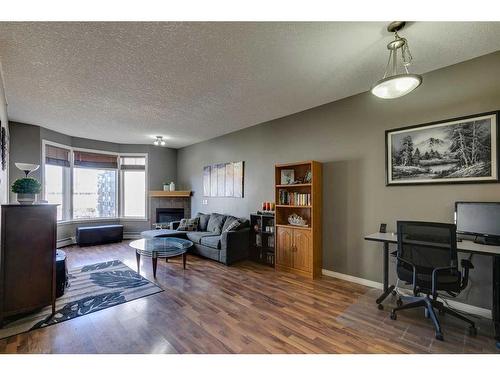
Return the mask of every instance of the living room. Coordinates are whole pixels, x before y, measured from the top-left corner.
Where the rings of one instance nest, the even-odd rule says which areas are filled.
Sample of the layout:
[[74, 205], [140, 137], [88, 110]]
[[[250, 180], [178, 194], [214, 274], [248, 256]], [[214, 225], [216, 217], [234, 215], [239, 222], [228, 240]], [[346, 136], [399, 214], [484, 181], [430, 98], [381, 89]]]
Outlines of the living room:
[[[500, 110], [500, 21], [478, 18], [486, 22], [462, 22], [460, 14], [447, 21], [394, 21], [386, 17], [327, 21], [315, 17], [255, 20], [227, 15], [222, 23], [208, 16], [192, 23], [187, 16], [159, 22], [146, 18], [104, 19], [141, 22], [99, 22], [84, 18], [79, 22], [46, 22], [52, 18], [24, 22], [0, 21], [0, 150], [1, 161], [0, 354], [327, 354], [332, 366], [345, 354], [499, 354], [500, 341], [500, 213], [498, 130]], [[467, 368], [485, 356], [454, 356]], [[346, 364], [370, 370], [375, 362], [355, 359]], [[416, 357], [404, 356], [402, 365]], [[154, 364], [167, 364], [162, 356]]]

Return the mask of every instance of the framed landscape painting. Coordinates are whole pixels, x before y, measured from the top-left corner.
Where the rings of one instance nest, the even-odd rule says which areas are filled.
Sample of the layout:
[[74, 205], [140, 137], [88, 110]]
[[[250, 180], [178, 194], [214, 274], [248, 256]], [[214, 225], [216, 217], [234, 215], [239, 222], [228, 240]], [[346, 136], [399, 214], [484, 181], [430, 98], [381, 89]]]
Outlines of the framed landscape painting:
[[386, 147], [386, 185], [403, 185], [449, 183], [465, 183], [498, 182], [498, 123], [499, 111], [493, 112], [385, 131]]

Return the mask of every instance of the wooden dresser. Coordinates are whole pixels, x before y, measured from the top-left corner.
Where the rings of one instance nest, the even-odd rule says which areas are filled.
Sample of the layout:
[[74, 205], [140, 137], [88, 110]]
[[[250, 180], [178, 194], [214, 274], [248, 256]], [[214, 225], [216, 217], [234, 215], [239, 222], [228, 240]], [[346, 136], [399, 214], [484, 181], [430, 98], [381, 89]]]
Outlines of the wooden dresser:
[[57, 222], [56, 205], [48, 204], [37, 204], [33, 205], [1, 205], [1, 212], [0, 285], [0, 328], [6, 317], [27, 312], [51, 305], [53, 314], [55, 310], [55, 271]]
[[[322, 164], [315, 161], [306, 161], [297, 163], [279, 164], [275, 165], [275, 198], [276, 204], [275, 213], [276, 253], [275, 268], [303, 275], [312, 278], [321, 276], [322, 260]], [[307, 220], [307, 226], [303, 227], [290, 225], [287, 218], [294, 213]], [[288, 174], [292, 173], [295, 179], [301, 182], [291, 184], [283, 183], [281, 177], [283, 173]], [[311, 178], [306, 178], [307, 174]]]

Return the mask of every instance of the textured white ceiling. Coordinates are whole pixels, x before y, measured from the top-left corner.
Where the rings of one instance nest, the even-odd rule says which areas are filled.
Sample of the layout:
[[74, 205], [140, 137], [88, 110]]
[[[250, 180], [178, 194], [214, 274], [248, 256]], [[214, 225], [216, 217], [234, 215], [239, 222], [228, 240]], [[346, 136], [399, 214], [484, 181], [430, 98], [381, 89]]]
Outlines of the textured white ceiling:
[[[334, 22], [322, 23], [298, 22], [238, 23], [23, 23], [0, 22], [0, 55], [3, 65], [9, 116], [10, 120], [34, 124], [75, 136], [122, 143], [150, 143], [154, 135], [166, 135], [169, 147], [181, 147], [323, 104], [368, 90], [373, 82], [381, 78], [388, 56], [385, 44], [393, 37], [385, 31], [386, 23], [375, 22], [357, 23]], [[448, 23], [416, 22], [409, 25], [401, 34], [408, 38], [414, 58], [412, 71], [422, 73], [500, 50], [500, 23]]]

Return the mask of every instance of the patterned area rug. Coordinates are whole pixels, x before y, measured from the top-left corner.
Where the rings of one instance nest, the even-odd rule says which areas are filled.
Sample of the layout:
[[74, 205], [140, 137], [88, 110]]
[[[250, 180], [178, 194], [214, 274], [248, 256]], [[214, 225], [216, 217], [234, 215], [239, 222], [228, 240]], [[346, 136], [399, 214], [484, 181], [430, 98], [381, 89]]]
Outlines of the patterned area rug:
[[67, 287], [64, 295], [56, 300], [56, 314], [51, 317], [51, 307], [49, 306], [31, 314], [6, 322], [0, 332], [0, 339], [72, 319], [87, 314], [163, 291], [160, 287], [144, 278], [118, 260], [105, 262], [76, 268], [69, 271], [69, 287]]

